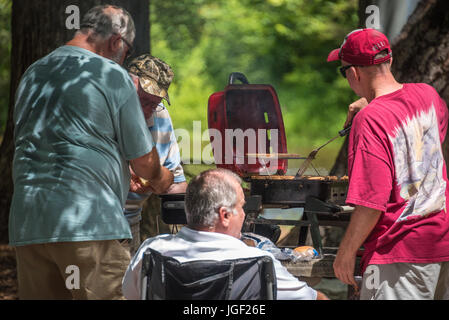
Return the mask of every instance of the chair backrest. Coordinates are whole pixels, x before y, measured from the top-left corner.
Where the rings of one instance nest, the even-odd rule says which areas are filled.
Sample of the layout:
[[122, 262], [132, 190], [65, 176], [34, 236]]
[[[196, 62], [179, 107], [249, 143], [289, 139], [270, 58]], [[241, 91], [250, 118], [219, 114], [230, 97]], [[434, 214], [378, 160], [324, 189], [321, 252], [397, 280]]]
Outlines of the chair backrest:
[[276, 280], [274, 267], [272, 259], [267, 256], [220, 261], [208, 260], [199, 260], [182, 263], [170, 257], [165, 256], [150, 248], [144, 254], [142, 262], [142, 293], [141, 298], [145, 300], [254, 300], [258, 299], [265, 300], [271, 300], [276, 299]]

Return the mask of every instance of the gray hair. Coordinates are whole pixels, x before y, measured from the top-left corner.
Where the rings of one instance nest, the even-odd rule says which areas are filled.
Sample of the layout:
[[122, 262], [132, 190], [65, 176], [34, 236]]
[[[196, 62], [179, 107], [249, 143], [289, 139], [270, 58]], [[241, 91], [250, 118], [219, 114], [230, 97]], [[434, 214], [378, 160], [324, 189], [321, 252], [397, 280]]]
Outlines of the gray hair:
[[[99, 36], [104, 39], [114, 34], [118, 34], [131, 43], [134, 41], [136, 30], [132, 16], [124, 9], [120, 7], [112, 5], [100, 5], [92, 8], [84, 15], [80, 27], [80, 32], [85, 34], [92, 30], [94, 36]], [[107, 10], [112, 9], [114, 10]]]
[[[375, 55], [374, 59], [378, 59], [383, 58], [389, 56], [390, 56], [391, 58], [392, 54], [388, 53], [388, 50], [384, 50]], [[390, 60], [385, 61], [387, 62]]]
[[241, 178], [229, 170], [221, 169], [211, 169], [203, 172], [191, 180], [186, 190], [185, 203], [185, 208], [188, 227], [213, 227], [218, 219], [218, 210], [222, 207], [226, 207], [232, 210], [237, 204], [237, 196], [235, 188], [236, 184], [241, 184]]

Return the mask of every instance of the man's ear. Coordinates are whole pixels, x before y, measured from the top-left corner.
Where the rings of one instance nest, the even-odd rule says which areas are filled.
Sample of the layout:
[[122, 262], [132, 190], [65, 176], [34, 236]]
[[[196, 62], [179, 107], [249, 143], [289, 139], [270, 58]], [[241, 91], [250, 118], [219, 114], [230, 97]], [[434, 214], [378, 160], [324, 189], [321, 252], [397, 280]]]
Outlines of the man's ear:
[[112, 52], [116, 53], [119, 49], [122, 44], [121, 36], [118, 34], [112, 34], [109, 39], [108, 42], [108, 49]]
[[350, 69], [349, 67], [347, 78], [351, 77], [352, 80], [356, 80], [359, 81], [360, 79], [360, 73], [358, 69], [356, 68], [358, 67], [351, 67]]
[[228, 227], [230, 222], [230, 217], [232, 214], [233, 213], [229, 211], [228, 208], [224, 207], [221, 207], [219, 210], [219, 217], [220, 223], [221, 223], [223, 227]]

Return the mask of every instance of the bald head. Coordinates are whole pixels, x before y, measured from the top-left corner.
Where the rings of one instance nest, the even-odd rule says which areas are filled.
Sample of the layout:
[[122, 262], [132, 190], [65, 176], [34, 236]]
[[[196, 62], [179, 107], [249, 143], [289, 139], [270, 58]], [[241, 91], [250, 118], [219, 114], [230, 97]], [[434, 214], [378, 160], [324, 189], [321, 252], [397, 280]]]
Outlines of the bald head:
[[89, 10], [82, 19], [80, 32], [84, 34], [90, 34], [90, 41], [97, 41], [99, 37], [104, 40], [108, 38], [112, 35], [117, 34], [124, 38], [131, 44], [134, 40], [136, 32], [134, 22], [130, 14], [124, 9], [118, 6], [106, 5], [99, 5]]
[[80, 30], [75, 33], [74, 38], [67, 43], [67, 45], [77, 46], [95, 53], [108, 59], [110, 59], [121, 65], [124, 63], [125, 59], [132, 54], [135, 35], [135, 28], [133, 20], [130, 14], [122, 8], [116, 6], [106, 5], [97, 6], [89, 10], [83, 17]]

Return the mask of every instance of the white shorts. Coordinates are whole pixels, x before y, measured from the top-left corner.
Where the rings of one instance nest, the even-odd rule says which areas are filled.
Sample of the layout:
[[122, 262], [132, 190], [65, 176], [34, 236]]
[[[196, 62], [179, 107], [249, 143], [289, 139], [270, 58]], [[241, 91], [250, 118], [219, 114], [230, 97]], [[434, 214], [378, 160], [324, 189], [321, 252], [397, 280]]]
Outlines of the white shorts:
[[412, 263], [377, 264], [369, 265], [363, 275], [361, 292], [360, 293], [360, 300], [449, 300], [449, 262], [443, 262], [439, 263], [432, 263], [428, 264]]

